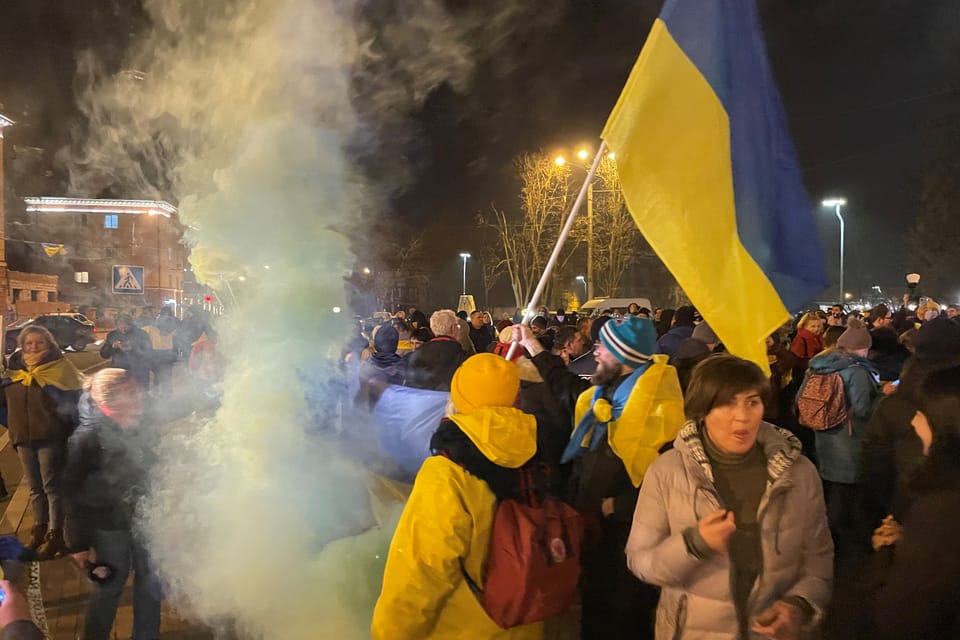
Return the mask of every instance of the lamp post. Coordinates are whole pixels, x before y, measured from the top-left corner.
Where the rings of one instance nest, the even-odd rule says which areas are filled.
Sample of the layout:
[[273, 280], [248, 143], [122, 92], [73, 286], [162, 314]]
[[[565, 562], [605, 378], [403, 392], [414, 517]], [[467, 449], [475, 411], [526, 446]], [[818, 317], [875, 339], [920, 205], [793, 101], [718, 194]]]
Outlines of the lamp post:
[[575, 278], [584, 286], [585, 296], [588, 295], [588, 286], [586, 280], [583, 275], [579, 275]]
[[462, 295], [466, 295], [466, 277], [467, 261], [471, 256], [471, 254], [467, 252], [462, 252], [458, 255], [463, 259], [463, 278]]
[[837, 218], [839, 222], [839, 230], [840, 234], [839, 251], [840, 258], [839, 269], [839, 289], [842, 299], [844, 294], [844, 258], [845, 236], [845, 224], [844, 219], [841, 213], [841, 208], [847, 204], [845, 198], [829, 198], [822, 201], [822, 205], [826, 207], [833, 207]]

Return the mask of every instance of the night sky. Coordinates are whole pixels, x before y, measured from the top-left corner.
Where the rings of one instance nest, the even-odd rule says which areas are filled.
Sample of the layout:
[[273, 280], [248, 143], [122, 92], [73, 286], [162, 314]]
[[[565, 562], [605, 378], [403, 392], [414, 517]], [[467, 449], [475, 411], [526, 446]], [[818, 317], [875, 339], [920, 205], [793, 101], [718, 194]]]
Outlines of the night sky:
[[[768, 51], [788, 116], [811, 201], [835, 194], [847, 197], [847, 290], [855, 290], [875, 284], [898, 288], [911, 265], [905, 235], [916, 214], [920, 176], [936, 157], [940, 141], [960, 117], [960, 2], [948, 0], [760, 0]], [[518, 21], [497, 50], [478, 49], [475, 70], [464, 90], [438, 85], [409, 123], [415, 131], [396, 158], [410, 169], [412, 181], [393, 197], [391, 214], [427, 232], [428, 240], [454, 233], [463, 238], [460, 246], [445, 244], [431, 253], [431, 266], [444, 274], [456, 268], [459, 250], [480, 250], [469, 241], [475, 214], [493, 202], [508, 209], [516, 204], [517, 185], [511, 173], [511, 159], [523, 151], [562, 149], [597, 143], [597, 137], [662, 3], [655, 0], [552, 0], [543, 19]], [[117, 0], [54, 2], [7, 0], [0, 22], [0, 108], [19, 123], [7, 133], [8, 147], [39, 147], [44, 171], [33, 173], [29, 185], [8, 184], [8, 191], [45, 190], [48, 195], [66, 195], [60, 164], [79, 116], [73, 102], [74, 51], [91, 46], [108, 60], [119, 60], [128, 38], [143, 26], [134, 3]], [[837, 222], [831, 212], [818, 216], [831, 278], [837, 274]], [[449, 0], [454, 15], [466, 2]]]

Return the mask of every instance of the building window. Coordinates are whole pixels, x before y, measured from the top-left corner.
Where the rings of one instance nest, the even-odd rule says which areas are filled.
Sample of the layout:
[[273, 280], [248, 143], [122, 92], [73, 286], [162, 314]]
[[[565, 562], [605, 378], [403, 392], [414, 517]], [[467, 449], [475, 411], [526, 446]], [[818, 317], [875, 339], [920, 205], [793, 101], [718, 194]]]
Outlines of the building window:
[[106, 258], [112, 258], [116, 257], [117, 253], [117, 249], [114, 247], [104, 247], [104, 254]]
[[173, 251], [172, 247], [168, 247], [168, 261], [173, 261]]
[[118, 229], [118, 214], [106, 214], [104, 220], [104, 228], [111, 229]]
[[35, 301], [33, 302], [39, 301], [39, 292], [34, 290], [30, 291], [31, 301]]
[[75, 274], [75, 283], [89, 283], [89, 272], [85, 271], [76, 271]]

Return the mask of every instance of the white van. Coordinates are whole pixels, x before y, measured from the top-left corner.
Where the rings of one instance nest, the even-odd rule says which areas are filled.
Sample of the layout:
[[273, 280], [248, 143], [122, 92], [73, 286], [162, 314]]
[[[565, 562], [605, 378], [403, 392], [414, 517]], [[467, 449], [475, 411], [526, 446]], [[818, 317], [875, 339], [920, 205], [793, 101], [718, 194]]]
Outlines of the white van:
[[651, 316], [654, 308], [650, 300], [644, 297], [618, 298], [606, 298], [602, 297], [592, 299], [583, 304], [578, 311], [579, 316], [594, 316], [598, 315], [605, 310], [610, 309], [621, 314], [625, 314], [630, 304], [635, 303], [642, 308], [646, 307], [651, 310]]

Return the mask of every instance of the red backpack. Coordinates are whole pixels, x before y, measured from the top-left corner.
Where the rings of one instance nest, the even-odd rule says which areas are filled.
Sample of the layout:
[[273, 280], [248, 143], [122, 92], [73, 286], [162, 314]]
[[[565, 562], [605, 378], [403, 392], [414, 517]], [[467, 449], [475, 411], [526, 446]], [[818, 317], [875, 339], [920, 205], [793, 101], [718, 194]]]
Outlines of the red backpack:
[[844, 425], [852, 426], [847, 408], [844, 383], [838, 372], [823, 374], [815, 374], [808, 371], [803, 386], [798, 394], [796, 402], [799, 423], [816, 431], [822, 431], [832, 429]]
[[521, 490], [524, 500], [507, 498], [500, 501], [495, 512], [484, 580], [482, 588], [466, 573], [461, 559], [461, 570], [468, 585], [492, 620], [503, 629], [541, 621], [568, 610], [575, 602], [580, 572], [580, 558], [583, 530], [582, 518], [573, 508], [552, 496], [538, 497], [532, 486], [530, 470], [521, 470]]

